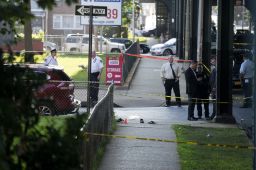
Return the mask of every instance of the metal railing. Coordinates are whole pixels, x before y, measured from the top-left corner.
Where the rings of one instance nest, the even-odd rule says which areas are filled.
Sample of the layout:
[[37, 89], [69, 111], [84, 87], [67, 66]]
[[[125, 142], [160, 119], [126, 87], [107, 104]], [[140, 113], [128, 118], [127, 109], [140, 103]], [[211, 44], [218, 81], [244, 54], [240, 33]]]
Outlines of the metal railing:
[[86, 122], [83, 128], [82, 129], [82, 133], [85, 139], [82, 141], [84, 141], [82, 145], [83, 151], [83, 157], [84, 169], [87, 170], [92, 169], [93, 165], [93, 163], [96, 159], [97, 151], [98, 147], [108, 139], [106, 137], [96, 136], [88, 136], [87, 133], [98, 133], [107, 134], [111, 133], [112, 128], [113, 110], [113, 98], [114, 86], [112, 83], [109, 87], [107, 92], [105, 96], [95, 105]]
[[[123, 71], [123, 81], [125, 81], [129, 74], [134, 64], [138, 58], [134, 56], [134, 57], [129, 54], [135, 54], [135, 55], [139, 54], [139, 46], [138, 42], [133, 43], [128, 49], [127, 49], [125, 54], [124, 55]], [[127, 55], [128, 54], [130, 55]]]

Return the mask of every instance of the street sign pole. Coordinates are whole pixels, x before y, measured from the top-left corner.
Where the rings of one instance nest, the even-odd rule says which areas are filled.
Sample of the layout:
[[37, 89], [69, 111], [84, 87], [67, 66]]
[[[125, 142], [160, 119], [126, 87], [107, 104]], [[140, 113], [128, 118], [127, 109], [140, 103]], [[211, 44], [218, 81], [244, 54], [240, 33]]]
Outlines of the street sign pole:
[[91, 82], [91, 77], [90, 79], [91, 71], [91, 66], [92, 50], [92, 39], [93, 23], [93, 6], [90, 6], [89, 23], [89, 47], [88, 64], [88, 79], [87, 100], [87, 111], [88, 115], [90, 112], [90, 108], [91, 102], [90, 96], [91, 90], [90, 92]]
[[90, 112], [91, 100], [90, 96], [91, 90], [90, 92], [91, 86], [91, 76], [90, 78], [91, 72], [91, 68], [92, 50], [92, 46], [93, 28], [93, 16], [107, 16], [107, 7], [105, 6], [94, 6], [92, 5], [88, 6], [80, 5], [76, 5], [75, 10], [75, 15], [89, 16], [89, 44], [88, 61], [88, 77], [87, 94], [87, 111], [88, 115]]

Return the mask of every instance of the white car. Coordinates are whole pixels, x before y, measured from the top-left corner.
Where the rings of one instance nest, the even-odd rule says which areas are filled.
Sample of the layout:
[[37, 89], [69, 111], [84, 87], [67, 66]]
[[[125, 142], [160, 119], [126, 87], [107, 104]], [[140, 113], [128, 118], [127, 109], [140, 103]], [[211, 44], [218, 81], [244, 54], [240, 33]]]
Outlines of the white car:
[[43, 47], [45, 51], [48, 50], [46, 51], [50, 51], [50, 50], [55, 48], [56, 49], [57, 49], [57, 45], [55, 43], [47, 41], [44, 41], [43, 43]]
[[65, 37], [64, 48], [65, 52], [79, 52], [82, 50], [80, 49], [81, 47], [82, 36], [86, 35], [84, 34], [68, 34], [66, 38]]
[[[126, 48], [124, 44], [119, 43], [111, 42], [107, 39], [101, 36], [98, 36], [98, 50], [99, 52], [110, 53], [116, 53], [125, 52]], [[81, 48], [81, 52], [88, 52], [89, 48], [89, 35], [84, 35], [82, 38]], [[93, 37], [92, 40], [92, 47], [94, 51], [95, 49], [95, 37]]]
[[169, 40], [163, 44], [157, 44], [152, 46], [150, 50], [150, 53], [153, 55], [161, 55], [166, 56], [176, 54], [176, 38], [173, 38]]

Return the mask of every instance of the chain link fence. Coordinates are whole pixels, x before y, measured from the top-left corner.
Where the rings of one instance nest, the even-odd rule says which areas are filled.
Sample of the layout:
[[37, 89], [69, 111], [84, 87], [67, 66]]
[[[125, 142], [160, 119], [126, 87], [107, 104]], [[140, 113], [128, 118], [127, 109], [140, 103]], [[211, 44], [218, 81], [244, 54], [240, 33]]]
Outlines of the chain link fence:
[[82, 129], [82, 132], [85, 137], [83, 138], [85, 139], [83, 145], [83, 153], [84, 169], [87, 170], [92, 169], [93, 165], [93, 162], [95, 162], [98, 148], [108, 139], [102, 136], [88, 136], [88, 133], [109, 134], [112, 130], [112, 121], [114, 113], [113, 110], [113, 99], [114, 85], [112, 84], [108, 87], [107, 92], [103, 98], [99, 100], [90, 114], [88, 119], [86, 123]]

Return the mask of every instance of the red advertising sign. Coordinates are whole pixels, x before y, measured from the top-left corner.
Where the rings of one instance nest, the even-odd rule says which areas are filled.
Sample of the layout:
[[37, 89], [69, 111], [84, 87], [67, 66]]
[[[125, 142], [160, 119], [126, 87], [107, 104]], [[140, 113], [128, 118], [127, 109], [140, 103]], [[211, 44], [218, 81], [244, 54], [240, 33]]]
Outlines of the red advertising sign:
[[106, 54], [106, 82], [107, 84], [112, 82], [113, 80], [115, 85], [121, 85], [122, 83], [122, 72], [123, 58], [122, 54], [118, 55], [119, 54], [113, 55]]

